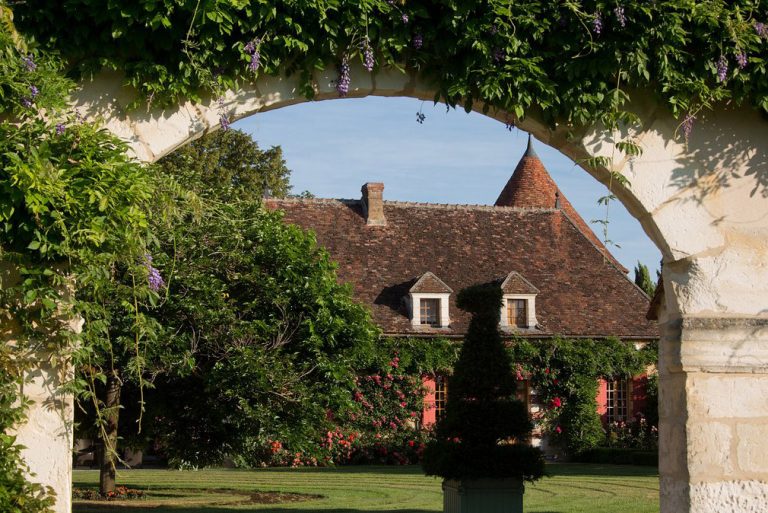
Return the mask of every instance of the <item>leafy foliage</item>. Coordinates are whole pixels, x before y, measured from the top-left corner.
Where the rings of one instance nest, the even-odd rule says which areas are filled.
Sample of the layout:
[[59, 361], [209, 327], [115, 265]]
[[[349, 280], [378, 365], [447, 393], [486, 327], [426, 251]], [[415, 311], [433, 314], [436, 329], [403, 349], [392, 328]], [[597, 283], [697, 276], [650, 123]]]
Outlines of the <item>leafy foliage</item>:
[[289, 171], [282, 157], [282, 149], [278, 146], [263, 151], [247, 133], [232, 129], [209, 133], [165, 157], [158, 162], [165, 172], [200, 196], [214, 201], [259, 200], [266, 192], [275, 197], [285, 197], [290, 190], [289, 179]]
[[611, 338], [598, 340], [555, 338], [533, 342], [523, 339], [516, 340], [510, 349], [513, 361], [517, 363], [517, 379], [530, 379], [532, 387], [537, 389], [546, 409], [543, 418], [537, 419], [556, 441], [561, 441], [569, 454], [575, 455], [599, 446], [605, 441], [605, 434], [597, 410], [598, 378], [627, 378], [643, 372], [648, 365], [656, 363], [657, 359], [656, 347], [652, 344], [638, 351], [630, 344]]
[[173, 458], [196, 465], [210, 464], [235, 453], [258, 458], [269, 440], [279, 440], [295, 452], [310, 454], [310, 448], [329, 428], [328, 412], [346, 411], [352, 403], [350, 392], [354, 385], [354, 365], [358, 352], [372, 346], [378, 334], [366, 311], [354, 302], [348, 289], [338, 284], [329, 256], [317, 246], [314, 237], [295, 227], [282, 224], [280, 214], [262, 209], [258, 203], [241, 201], [206, 211], [201, 221], [177, 227], [175, 262], [176, 278], [170, 283], [168, 299], [158, 314], [173, 335], [183, 339], [195, 358], [194, 372], [187, 377], [169, 378], [161, 384], [168, 407], [160, 407], [157, 428]]
[[[138, 315], [149, 273], [142, 262], [152, 239], [149, 231], [150, 203], [161, 205], [164, 195], [148, 169], [127, 157], [125, 144], [109, 133], [82, 121], [76, 113], [63, 110], [72, 82], [62, 76], [60, 59], [37, 51], [15, 32], [8, 8], [0, 3], [0, 114], [0, 253], [3, 269], [0, 305], [4, 327], [16, 325], [12, 350], [0, 353], [2, 367], [25, 364], [33, 355], [89, 362], [96, 346], [109, 340], [108, 325], [104, 322], [115, 283], [127, 274], [134, 280], [130, 305]], [[6, 499], [31, 510], [46, 508], [51, 502], [44, 498], [44, 489], [13, 483]], [[21, 465], [13, 438], [4, 434], [3, 466]], [[137, 316], [131, 327], [131, 346], [140, 354], [143, 331]], [[84, 379], [67, 384], [63, 392], [83, 391], [93, 393]], [[73, 320], [79, 317], [94, 322], [86, 322], [80, 335]], [[93, 372], [95, 381], [106, 377], [103, 373]]]
[[527, 445], [526, 440], [531, 434], [532, 426], [525, 404], [514, 399], [516, 384], [509, 355], [498, 330], [502, 293], [497, 285], [481, 285], [462, 290], [457, 297], [457, 306], [473, 314], [449, 388], [445, 417], [438, 421], [434, 439], [427, 445], [422, 465], [427, 474], [457, 479], [472, 478], [502, 478], [511, 477], [533, 481], [544, 475], [544, 462], [540, 449]]
[[[431, 80], [439, 98], [453, 106], [462, 103], [468, 110], [474, 102], [504, 110], [519, 118], [534, 110], [550, 122], [581, 126], [600, 120], [611, 126], [626, 123], [630, 114], [623, 109], [630, 90], [644, 89], [653, 93], [681, 119], [724, 99], [768, 110], [768, 83], [765, 59], [765, 0], [683, 2], [670, 0], [619, 4], [602, 0], [556, 2], [487, 0], [477, 2], [391, 1], [332, 2], [316, 0], [306, 2], [256, 3], [235, 0], [199, 1], [150, 0], [133, 4], [105, 4], [96, 0], [51, 0], [14, 5], [21, 29], [65, 55], [77, 75], [108, 68], [126, 71], [128, 81], [153, 101], [171, 102], [185, 96], [194, 99], [204, 90], [216, 91], [254, 80], [255, 74], [300, 74], [306, 96], [314, 95], [314, 70], [338, 66], [350, 57], [370, 65], [370, 51], [375, 53], [373, 72], [385, 66], [418, 70]], [[258, 54], [258, 68], [252, 67], [253, 54]]]
[[639, 262], [634, 269], [634, 283], [643, 290], [651, 298], [655, 295], [656, 284], [652, 280], [647, 266]]

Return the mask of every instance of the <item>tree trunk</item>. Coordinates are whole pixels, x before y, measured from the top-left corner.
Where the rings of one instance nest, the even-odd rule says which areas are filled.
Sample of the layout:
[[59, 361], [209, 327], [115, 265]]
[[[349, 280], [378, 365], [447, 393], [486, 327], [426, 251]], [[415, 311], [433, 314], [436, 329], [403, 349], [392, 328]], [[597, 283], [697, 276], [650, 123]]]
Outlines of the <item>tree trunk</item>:
[[104, 405], [105, 426], [102, 435], [102, 449], [100, 453], [100, 493], [104, 495], [115, 490], [115, 481], [117, 453], [118, 429], [121, 387], [122, 383], [120, 378], [119, 371], [115, 370], [108, 374], [106, 388], [106, 394]]

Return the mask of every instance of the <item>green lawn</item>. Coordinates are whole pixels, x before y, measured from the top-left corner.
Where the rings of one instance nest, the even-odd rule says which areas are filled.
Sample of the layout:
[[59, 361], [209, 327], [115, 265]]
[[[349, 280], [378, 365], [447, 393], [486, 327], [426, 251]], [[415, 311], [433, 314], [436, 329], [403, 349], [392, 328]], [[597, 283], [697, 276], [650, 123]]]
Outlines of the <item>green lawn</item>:
[[[421, 513], [442, 511], [440, 480], [423, 476], [418, 467], [361, 466], [336, 468], [274, 469], [248, 471], [230, 470], [177, 471], [165, 470], [128, 470], [118, 472], [118, 484], [148, 490], [149, 498], [125, 503], [94, 504], [82, 502], [75, 502], [74, 513], [230, 513], [247, 511], [292, 513], [314, 511], [342, 513], [383, 512]], [[551, 476], [526, 486], [525, 512], [536, 513], [659, 513], [658, 496], [659, 483], [656, 469], [630, 466], [558, 464], [547, 466]], [[253, 504], [250, 493], [257, 491], [279, 491], [323, 495], [322, 499], [276, 504]], [[98, 471], [75, 470], [74, 483], [76, 487], [97, 486]]]

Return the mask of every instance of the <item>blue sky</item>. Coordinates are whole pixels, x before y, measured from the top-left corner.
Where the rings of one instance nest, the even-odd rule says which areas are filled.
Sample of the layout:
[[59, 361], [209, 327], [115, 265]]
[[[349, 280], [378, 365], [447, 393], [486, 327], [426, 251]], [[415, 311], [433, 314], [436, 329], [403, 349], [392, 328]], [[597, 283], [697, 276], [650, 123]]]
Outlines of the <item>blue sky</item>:
[[[307, 190], [319, 197], [332, 198], [359, 198], [361, 185], [370, 181], [380, 181], [385, 183], [384, 199], [438, 203], [493, 204], [525, 150], [528, 135], [520, 130], [507, 131], [503, 124], [479, 114], [455, 110], [446, 111], [446, 106], [407, 98], [369, 98], [305, 103], [257, 114], [232, 125], [251, 134], [263, 149], [277, 144], [282, 146], [287, 165], [292, 171], [291, 181], [295, 194]], [[556, 150], [536, 141], [535, 149], [560, 189], [586, 221], [605, 217], [605, 206], [597, 206], [597, 199], [607, 193], [606, 188]], [[608, 246], [612, 253], [631, 271], [639, 260], [653, 270], [658, 268], [660, 253], [619, 202], [611, 202], [609, 216], [609, 238], [621, 247]], [[427, 116], [423, 124], [416, 123], [416, 114], [420, 109]], [[591, 224], [599, 237], [603, 238], [601, 225]]]

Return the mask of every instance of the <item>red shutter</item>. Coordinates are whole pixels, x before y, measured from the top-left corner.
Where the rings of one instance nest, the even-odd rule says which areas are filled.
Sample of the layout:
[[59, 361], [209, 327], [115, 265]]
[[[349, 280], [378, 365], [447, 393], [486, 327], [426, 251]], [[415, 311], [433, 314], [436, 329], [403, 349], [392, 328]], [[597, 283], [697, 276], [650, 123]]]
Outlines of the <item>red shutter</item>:
[[428, 428], [436, 423], [435, 400], [435, 380], [434, 376], [428, 375], [424, 375], [422, 378], [422, 383], [426, 391], [424, 398], [424, 408], [422, 414], [422, 423], [423, 427]]
[[597, 412], [601, 419], [601, 420], [605, 421], [605, 417], [607, 413], [607, 384], [605, 380], [599, 378], [598, 383], [598, 390], [596, 399], [597, 405]]

